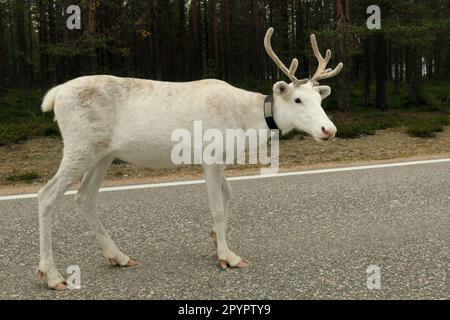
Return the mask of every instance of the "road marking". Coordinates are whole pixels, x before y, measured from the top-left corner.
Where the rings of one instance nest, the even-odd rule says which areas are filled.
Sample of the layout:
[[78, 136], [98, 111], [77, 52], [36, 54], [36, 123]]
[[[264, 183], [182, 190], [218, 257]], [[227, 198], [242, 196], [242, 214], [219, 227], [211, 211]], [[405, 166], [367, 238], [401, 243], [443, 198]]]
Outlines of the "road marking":
[[[450, 158], [446, 158], [442, 159], [410, 161], [392, 163], [358, 166], [311, 170], [291, 172], [285, 172], [273, 174], [242, 176], [228, 177], [227, 180], [232, 181], [252, 180], [261, 179], [283, 177], [291, 176], [306, 175], [329, 173], [352, 171], [376, 169], [381, 168], [385, 168], [398, 167], [416, 165], [450, 162]], [[205, 183], [205, 179], [200, 179], [196, 180], [191, 180], [161, 183], [146, 184], [122, 186], [118, 186], [101, 188], [98, 192], [108, 192], [130, 190], [134, 190], [166, 187], [192, 185], [201, 184]], [[0, 201], [36, 198], [38, 193], [27, 194], [4, 196], [0, 196]], [[65, 195], [73, 195], [77, 193], [77, 190], [72, 190], [65, 193]]]

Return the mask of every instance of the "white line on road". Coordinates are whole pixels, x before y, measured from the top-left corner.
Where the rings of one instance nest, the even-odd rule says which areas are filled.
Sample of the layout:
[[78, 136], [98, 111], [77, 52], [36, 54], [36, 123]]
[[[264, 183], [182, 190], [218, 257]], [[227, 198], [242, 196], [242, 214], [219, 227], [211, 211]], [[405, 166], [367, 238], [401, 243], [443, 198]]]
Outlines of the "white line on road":
[[[450, 162], [450, 158], [445, 158], [443, 159], [413, 161], [390, 163], [359, 166], [312, 170], [291, 172], [286, 172], [273, 174], [242, 176], [230, 177], [226, 178], [230, 181], [253, 180], [258, 179], [273, 178], [291, 176], [306, 175], [328, 173], [351, 171], [396, 167], [416, 165]], [[206, 183], [204, 179], [200, 179], [198, 180], [192, 180], [161, 183], [145, 184], [122, 186], [118, 186], [101, 188], [98, 192], [107, 192], [129, 190], [134, 190], [165, 187], [191, 185]], [[23, 199], [36, 198], [38, 193], [33, 194], [28, 194], [4, 196], [0, 196], [0, 201]], [[77, 190], [72, 190], [65, 193], [67, 195], [72, 195], [77, 193]]]

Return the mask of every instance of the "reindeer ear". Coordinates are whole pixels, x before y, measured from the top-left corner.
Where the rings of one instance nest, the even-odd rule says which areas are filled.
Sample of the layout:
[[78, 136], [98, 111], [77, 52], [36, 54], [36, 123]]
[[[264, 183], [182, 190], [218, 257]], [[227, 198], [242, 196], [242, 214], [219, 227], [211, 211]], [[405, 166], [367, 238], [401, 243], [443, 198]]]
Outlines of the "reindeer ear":
[[323, 100], [331, 94], [331, 88], [328, 86], [315, 86], [314, 88], [321, 96]]
[[286, 82], [282, 81], [275, 83], [274, 87], [273, 85], [273, 90], [274, 94], [280, 95], [284, 95], [285, 94], [289, 91], [290, 87]]

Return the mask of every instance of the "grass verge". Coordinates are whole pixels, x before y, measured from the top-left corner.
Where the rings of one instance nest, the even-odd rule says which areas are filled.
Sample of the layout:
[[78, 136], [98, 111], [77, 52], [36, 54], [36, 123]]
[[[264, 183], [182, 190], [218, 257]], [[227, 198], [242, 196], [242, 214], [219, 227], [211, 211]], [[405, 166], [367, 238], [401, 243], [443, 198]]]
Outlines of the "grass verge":
[[28, 172], [17, 174], [13, 174], [6, 177], [6, 180], [12, 182], [18, 182], [31, 183], [38, 179], [40, 177], [38, 173], [34, 171], [28, 171]]
[[[410, 104], [407, 87], [388, 85], [388, 91], [389, 111], [381, 112], [372, 108], [362, 107], [362, 92], [361, 87], [356, 85], [352, 87], [352, 112], [340, 112], [336, 110], [337, 102], [337, 94], [333, 95], [326, 99], [323, 104], [325, 109], [338, 129], [337, 137], [345, 139], [351, 139], [358, 138], [364, 135], [372, 135], [377, 130], [400, 127], [404, 127], [404, 132], [411, 136], [427, 138], [435, 137], [435, 133], [442, 131], [444, 126], [450, 125], [450, 92], [448, 88], [449, 83], [424, 85], [423, 94], [423, 103], [419, 105]], [[41, 100], [43, 93], [37, 90], [4, 89], [1, 94], [2, 98], [0, 102], [0, 146], [17, 143], [35, 137], [56, 137], [60, 135], [57, 124], [53, 120], [53, 113], [43, 114], [40, 109]], [[284, 140], [295, 139], [304, 139], [305, 132], [293, 131], [283, 137]]]

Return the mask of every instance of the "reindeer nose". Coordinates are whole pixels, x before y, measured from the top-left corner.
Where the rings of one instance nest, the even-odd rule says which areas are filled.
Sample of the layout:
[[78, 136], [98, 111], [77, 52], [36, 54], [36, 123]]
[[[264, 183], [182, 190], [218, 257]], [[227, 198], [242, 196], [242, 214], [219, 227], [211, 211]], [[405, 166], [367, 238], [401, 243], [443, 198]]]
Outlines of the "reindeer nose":
[[333, 138], [335, 136], [336, 130], [332, 128], [325, 128], [323, 125], [322, 127], [322, 133], [325, 137], [327, 139]]

